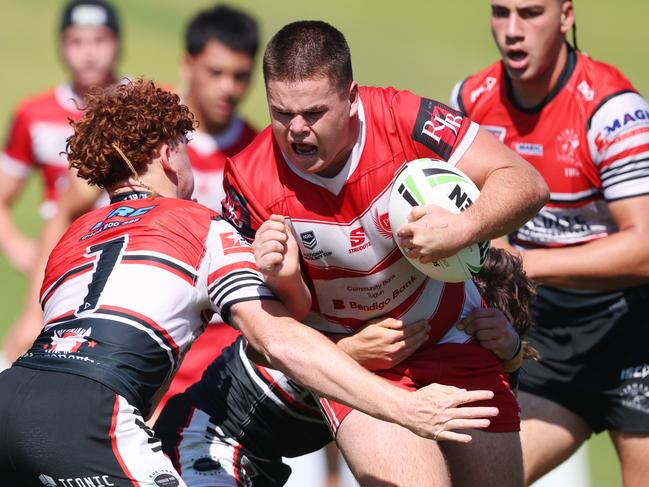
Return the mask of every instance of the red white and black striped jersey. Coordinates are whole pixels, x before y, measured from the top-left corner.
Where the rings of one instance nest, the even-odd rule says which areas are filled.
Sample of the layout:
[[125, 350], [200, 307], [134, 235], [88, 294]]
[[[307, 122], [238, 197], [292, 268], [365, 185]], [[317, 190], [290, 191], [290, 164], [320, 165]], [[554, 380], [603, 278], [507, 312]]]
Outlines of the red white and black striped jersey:
[[649, 194], [649, 104], [617, 69], [570, 49], [568, 61], [557, 85], [539, 106], [528, 109], [516, 105], [502, 62], [497, 62], [456, 85], [452, 97], [452, 104], [499, 137], [501, 141], [528, 161], [543, 175], [551, 190], [550, 200], [536, 216], [511, 236], [513, 243], [525, 248], [571, 246], [601, 238], [618, 231], [607, 204], [617, 200]]
[[168, 198], [121, 199], [102, 209], [89, 212], [76, 220], [53, 250], [47, 265], [40, 298], [44, 313], [44, 329], [31, 350], [18, 360], [18, 364], [44, 369], [65, 371], [94, 378], [123, 395], [146, 414], [155, 393], [172, 377], [188, 347], [201, 332], [213, 313], [218, 313], [228, 322], [230, 306], [242, 301], [274, 298], [257, 271], [250, 245], [225, 221], [214, 212], [194, 202]]
[[390, 189], [396, 173], [407, 161], [423, 157], [434, 157], [455, 164], [467, 150], [475, 137], [479, 126], [468, 118], [438, 102], [391, 88], [360, 87], [359, 115], [361, 127], [357, 141], [345, 166], [335, 178], [327, 178], [302, 173], [286, 159], [273, 139], [270, 127], [265, 130], [243, 151], [227, 162], [225, 173], [226, 199], [223, 206], [223, 215], [248, 238], [253, 238], [255, 229], [273, 213], [286, 216], [300, 248], [303, 268], [313, 295], [313, 309], [306, 322], [324, 331], [346, 333], [356, 330], [372, 318], [388, 315], [410, 323], [426, 319], [433, 325], [431, 339], [464, 342], [468, 337], [453, 326], [459, 317], [480, 305], [480, 296], [472, 283], [447, 284], [429, 279], [410, 265], [393, 240], [388, 219], [388, 205]]
[[74, 133], [69, 121], [81, 119], [82, 111], [78, 109], [80, 102], [69, 84], [61, 84], [55, 88], [41, 94], [26, 99], [20, 103], [14, 115], [4, 150], [0, 156], [0, 168], [7, 173], [20, 178], [27, 177], [33, 168], [42, 171], [44, 186], [44, 204], [41, 212], [44, 217], [52, 216], [55, 207], [53, 205], [61, 191], [67, 184], [68, 163], [64, 153], [66, 146], [66, 139]]

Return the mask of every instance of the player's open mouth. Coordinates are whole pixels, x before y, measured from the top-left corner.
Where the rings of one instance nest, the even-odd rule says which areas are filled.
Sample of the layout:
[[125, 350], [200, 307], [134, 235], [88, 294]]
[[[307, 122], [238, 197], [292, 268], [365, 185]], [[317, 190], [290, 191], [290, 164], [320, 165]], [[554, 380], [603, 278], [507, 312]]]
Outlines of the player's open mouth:
[[303, 156], [311, 156], [317, 154], [317, 146], [311, 144], [299, 143], [292, 143], [292, 148], [294, 152], [298, 155]]
[[520, 50], [511, 50], [506, 53], [510, 68], [517, 70], [521, 69], [525, 69], [527, 66], [528, 56], [527, 52]]

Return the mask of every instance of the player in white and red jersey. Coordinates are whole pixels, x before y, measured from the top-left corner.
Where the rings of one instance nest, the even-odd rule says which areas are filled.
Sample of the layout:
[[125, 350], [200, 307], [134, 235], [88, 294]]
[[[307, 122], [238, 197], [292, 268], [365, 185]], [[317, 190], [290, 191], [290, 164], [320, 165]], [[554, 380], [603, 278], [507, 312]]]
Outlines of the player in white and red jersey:
[[36, 244], [22, 233], [14, 224], [10, 210], [13, 202], [21, 191], [28, 175], [35, 169], [42, 172], [44, 187], [43, 203], [40, 212], [43, 218], [51, 218], [55, 211], [56, 198], [67, 182], [67, 161], [63, 155], [66, 138], [73, 134], [68, 119], [78, 120], [81, 115], [80, 110], [86, 93], [92, 86], [108, 86], [116, 81], [115, 70], [119, 52], [119, 27], [116, 13], [112, 7], [102, 0], [76, 0], [66, 3], [61, 20], [60, 33], [61, 54], [64, 64], [70, 75], [70, 81], [45, 92], [22, 101], [15, 112], [4, 149], [0, 155], [0, 249], [15, 268], [23, 272], [30, 270], [35, 260]]
[[[12, 485], [140, 485], [185, 485], [143, 421], [174, 374], [187, 349], [214, 312], [242, 330], [257, 356], [319, 393], [341, 400], [387, 421], [395, 421], [427, 437], [467, 440], [448, 430], [487, 426], [487, 419], [470, 419], [497, 415], [495, 408], [456, 408], [462, 404], [491, 397], [490, 391], [467, 391], [435, 385], [411, 394], [380, 381], [319, 334], [289, 317], [256, 270], [251, 248], [235, 230], [210, 209], [191, 201], [193, 179], [186, 149], [186, 134], [194, 128], [193, 116], [176, 95], [158, 88], [151, 82], [140, 80], [92, 95], [67, 147], [68, 158], [81, 177], [109, 191], [112, 204], [84, 215], [72, 225], [50, 255], [41, 294], [45, 326], [31, 349], [0, 377], [0, 476]], [[306, 312], [309, 302], [288, 302], [290, 312], [298, 318]], [[60, 438], [66, 438], [67, 448], [60, 447]], [[278, 289], [278, 296], [285, 300], [284, 289]]]
[[527, 273], [540, 284], [535, 305], [536, 321], [529, 340], [541, 353], [541, 361], [527, 364], [521, 374], [522, 439], [527, 482], [532, 482], [567, 459], [592, 434], [608, 429], [621, 461], [625, 486], [645, 485], [649, 470], [645, 456], [649, 445], [649, 376], [645, 306], [649, 293], [649, 248], [645, 243], [649, 235], [649, 104], [617, 69], [581, 53], [566, 43], [566, 34], [576, 22], [571, 0], [492, 0], [492, 32], [503, 59], [458, 83], [452, 97], [456, 106], [537, 167], [552, 190], [550, 200], [536, 216], [509, 236], [512, 252], [521, 253]]
[[[454, 478], [454, 483], [470, 483], [478, 474], [485, 485], [518, 485], [522, 478], [516, 401], [510, 392], [499, 360], [454, 325], [481, 303], [479, 294], [471, 283], [446, 284], [425, 278], [407, 263], [390, 234], [387, 215], [389, 190], [395, 174], [406, 161], [420, 157], [438, 157], [462, 168], [482, 189], [482, 197], [459, 217], [426, 206], [413, 216], [415, 220], [401, 229], [402, 243], [413, 254], [427, 261], [452, 254], [469, 243], [496, 236], [523, 224], [545, 201], [547, 188], [536, 171], [465, 117], [438, 102], [393, 89], [360, 87], [353, 81], [349, 49], [343, 35], [325, 22], [307, 21], [286, 25], [271, 39], [264, 57], [264, 72], [272, 124], [226, 165], [224, 215], [249, 238], [255, 237], [258, 264], [274, 287], [288, 286], [295, 295], [309, 296], [304, 287], [308, 284], [314, 301], [307, 323], [326, 332], [350, 333], [372, 317], [386, 315], [411, 323], [427, 319], [432, 326], [430, 342], [398, 366], [378, 373], [392, 382], [411, 389], [434, 382], [492, 389], [502, 413], [490, 423], [492, 433], [476, 433], [470, 446], [461, 450], [444, 449], [450, 463], [472, 454], [476, 468], [466, 468], [467, 476]], [[322, 403], [338, 442], [356, 476], [364, 483], [372, 479], [410, 485], [450, 482], [437, 443], [416, 439], [402, 428], [375, 421], [361, 413], [327, 400]], [[295, 270], [298, 265], [285, 257], [287, 235], [284, 223], [297, 238], [307, 283], [302, 282]], [[486, 456], [497, 455], [506, 469], [493, 466]]]

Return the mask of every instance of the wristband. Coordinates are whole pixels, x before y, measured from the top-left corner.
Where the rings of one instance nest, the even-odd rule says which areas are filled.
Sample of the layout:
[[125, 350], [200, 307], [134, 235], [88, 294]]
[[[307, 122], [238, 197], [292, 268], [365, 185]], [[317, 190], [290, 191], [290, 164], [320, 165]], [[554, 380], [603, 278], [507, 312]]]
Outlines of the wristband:
[[511, 357], [506, 361], [508, 362], [512, 360], [517, 357], [517, 355], [521, 352], [522, 346], [522, 341], [521, 337], [517, 334], [518, 342], [515, 350]]

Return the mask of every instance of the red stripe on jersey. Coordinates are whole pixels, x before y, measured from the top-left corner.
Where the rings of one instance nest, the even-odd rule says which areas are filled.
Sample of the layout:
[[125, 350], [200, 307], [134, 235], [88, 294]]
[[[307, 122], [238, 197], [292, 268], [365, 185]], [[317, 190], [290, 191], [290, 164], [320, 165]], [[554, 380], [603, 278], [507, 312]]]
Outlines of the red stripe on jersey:
[[113, 311], [129, 315], [147, 324], [162, 335], [172, 349], [176, 360], [180, 351], [178, 346], [167, 330], [158, 324], [149, 317], [146, 316], [129, 309], [116, 306], [104, 305], [98, 309], [98, 313], [104, 310]]
[[113, 452], [117, 460], [125, 475], [131, 482], [135, 487], [140, 487], [140, 484], [134, 479], [123, 460], [118, 448], [116, 434], [117, 423], [117, 419], [119, 411], [119, 396], [115, 394], [115, 403], [114, 407], [111, 421], [111, 425], [109, 433], [109, 437], [111, 438], [111, 443]]
[[304, 261], [308, 270], [309, 277], [314, 280], [332, 280], [338, 278], [346, 278], [363, 276], [368, 275], [372, 275], [390, 266], [399, 260], [403, 255], [399, 248], [395, 248], [381, 261], [372, 268], [365, 271], [341, 268], [332, 266], [324, 268], [310, 265], [308, 261]]
[[67, 319], [72, 319], [76, 318], [75, 311], [74, 309], [73, 309], [59, 315], [51, 319], [46, 323], [45, 324], [46, 326], [52, 323], [59, 321], [63, 321]]
[[243, 487], [240, 478], [239, 466], [240, 448], [239, 444], [234, 446], [232, 462], [233, 468], [233, 472], [235, 479], [237, 487]]
[[134, 260], [122, 259], [121, 264], [135, 264], [146, 265], [159, 268], [169, 272], [181, 278], [193, 287], [195, 284], [194, 280], [190, 276], [171, 266], [161, 261], [149, 260], [142, 259]]
[[431, 328], [428, 343], [433, 344], [437, 343], [460, 318], [465, 300], [465, 286], [463, 282], [460, 283], [445, 283], [444, 288], [438, 301], [438, 306], [434, 313], [428, 321]]
[[605, 168], [609, 166], [618, 160], [631, 156], [649, 151], [649, 143], [640, 145], [621, 152], [612, 157], [601, 162], [600, 165], [601, 168]]
[[649, 127], [640, 127], [618, 136], [614, 139], [610, 141], [606, 140], [602, 140], [596, 139], [595, 142], [598, 152], [602, 152], [617, 144], [618, 143], [635, 136], [649, 131]]
[[216, 281], [231, 272], [242, 269], [250, 269], [257, 270], [256, 264], [252, 262], [245, 262], [238, 262], [224, 266], [219, 269], [208, 276], [208, 287], [212, 285]]
[[264, 367], [257, 366], [255, 367], [267, 382], [270, 389], [277, 393], [294, 409], [296, 409], [313, 417], [320, 417], [321, 413], [298, 401], [287, 393], [268, 372]]
[[177, 435], [178, 440], [174, 446], [174, 450], [175, 458], [171, 460], [178, 473], [178, 474], [182, 476], [182, 470], [181, 472], [182, 465], [180, 461], [180, 445], [183, 439], [183, 431], [190, 425], [196, 410], [195, 406], [191, 406], [189, 413], [186, 420], [182, 426], [177, 430]]

